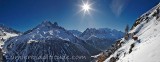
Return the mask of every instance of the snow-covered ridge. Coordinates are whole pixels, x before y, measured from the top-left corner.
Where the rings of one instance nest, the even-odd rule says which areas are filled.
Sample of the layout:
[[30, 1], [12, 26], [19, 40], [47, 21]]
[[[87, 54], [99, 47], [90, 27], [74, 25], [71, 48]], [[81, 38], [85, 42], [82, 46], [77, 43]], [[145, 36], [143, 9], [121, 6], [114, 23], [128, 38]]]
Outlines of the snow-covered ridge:
[[11, 33], [20, 34], [20, 32], [11, 28], [8, 27], [3, 24], [0, 24], [0, 28], [1, 32], [6, 32]]
[[6, 25], [0, 24], [0, 49], [1, 47], [7, 39], [12, 38], [10, 37], [14, 37], [20, 35], [20, 32], [13, 29], [5, 26]]
[[[141, 17], [137, 19], [132, 27], [132, 28], [126, 36], [120, 40], [118, 44], [116, 46], [120, 45], [119, 46], [118, 49], [117, 49], [110, 55], [108, 56], [110, 57], [106, 57], [107, 59], [103, 62], [156, 62], [160, 61], [160, 57], [159, 59], [160, 53], [157, 52], [160, 52], [159, 48], [160, 46], [160, 41], [159, 43], [160, 37], [160, 28], [159, 30], [160, 26], [160, 3], [154, 7], [150, 10], [142, 15]], [[106, 53], [107, 54], [108, 50]]]
[[117, 39], [122, 37], [124, 33], [120, 31], [114, 29], [104, 28], [94, 29], [96, 28], [88, 28], [79, 36], [82, 37], [84, 39], [88, 39], [92, 37], [92, 36], [100, 38], [104, 39], [102, 38], [116, 38]]

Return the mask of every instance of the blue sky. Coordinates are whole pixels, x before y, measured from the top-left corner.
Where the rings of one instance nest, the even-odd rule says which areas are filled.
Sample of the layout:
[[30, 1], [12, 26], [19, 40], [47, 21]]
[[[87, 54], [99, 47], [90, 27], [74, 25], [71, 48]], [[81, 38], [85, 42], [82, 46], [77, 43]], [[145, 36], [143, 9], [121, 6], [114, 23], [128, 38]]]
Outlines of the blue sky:
[[[0, 0], [0, 23], [5, 25], [7, 26], [23, 32], [30, 29], [34, 28], [35, 26], [39, 24], [43, 21], [59, 22], [58, 23], [59, 25], [67, 29], [74, 29], [78, 30], [83, 31], [87, 28], [110, 28], [119, 30], [124, 31], [125, 26], [128, 24], [131, 26], [138, 17], [156, 5], [160, 2], [160, 0], [88, 0], [91, 5], [92, 3], [91, 8], [94, 10], [89, 10], [90, 14], [83, 14], [83, 11], [80, 12], [81, 8], [82, 9], [81, 5], [83, 4], [81, 0]], [[86, 1], [87, 0], [83, 0], [85, 3]]]

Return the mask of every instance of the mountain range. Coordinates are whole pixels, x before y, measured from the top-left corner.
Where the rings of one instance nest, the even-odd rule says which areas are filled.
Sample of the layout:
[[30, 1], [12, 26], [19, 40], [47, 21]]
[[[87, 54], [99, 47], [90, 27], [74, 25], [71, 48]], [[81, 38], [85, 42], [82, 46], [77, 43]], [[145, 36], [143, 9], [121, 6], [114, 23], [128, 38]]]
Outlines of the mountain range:
[[124, 34], [123, 32], [113, 29], [105, 28], [101, 28], [97, 29], [93, 28], [88, 28], [79, 36], [82, 40], [83, 39], [88, 43], [94, 46], [103, 51], [104, 50], [106, 50], [110, 45], [111, 47], [111, 44], [115, 43], [116, 40], [122, 38]]
[[[102, 48], [106, 48], [111, 45], [114, 41], [115, 40], [122, 37], [123, 36], [123, 32], [115, 30], [113, 30], [105, 28], [97, 29], [89, 28], [87, 29], [82, 33], [77, 30], [67, 30], [64, 28], [58, 25], [57, 21], [53, 23], [49, 21], [45, 21], [40, 24], [36, 26], [36, 27], [21, 34], [8, 39], [5, 41], [4, 42], [3, 49], [5, 53], [6, 60], [4, 61], [11, 62], [17, 61], [20, 62], [24, 62], [22, 61], [29, 62], [44, 62], [42, 61], [49, 62], [87, 62], [92, 60], [90, 56], [95, 55], [99, 53], [103, 50], [105, 50]], [[16, 30], [14, 33], [18, 34]], [[103, 44], [104, 46], [100, 45]], [[63, 59], [62, 57], [63, 55]], [[98, 44], [95, 44], [96, 43]], [[44, 59], [41, 59], [42, 58]]]

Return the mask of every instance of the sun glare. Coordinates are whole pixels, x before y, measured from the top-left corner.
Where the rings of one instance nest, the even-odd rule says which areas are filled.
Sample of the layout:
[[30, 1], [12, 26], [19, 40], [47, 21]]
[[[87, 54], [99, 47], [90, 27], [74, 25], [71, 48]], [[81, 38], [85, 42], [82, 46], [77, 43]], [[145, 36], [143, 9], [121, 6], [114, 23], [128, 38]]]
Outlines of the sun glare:
[[84, 4], [82, 7], [83, 10], [85, 11], [89, 11], [90, 9], [90, 5], [88, 4]]
[[81, 11], [85, 12], [83, 13], [85, 14], [89, 14], [92, 9], [91, 6], [92, 4], [89, 3], [89, 1], [85, 1], [85, 2], [82, 0]]

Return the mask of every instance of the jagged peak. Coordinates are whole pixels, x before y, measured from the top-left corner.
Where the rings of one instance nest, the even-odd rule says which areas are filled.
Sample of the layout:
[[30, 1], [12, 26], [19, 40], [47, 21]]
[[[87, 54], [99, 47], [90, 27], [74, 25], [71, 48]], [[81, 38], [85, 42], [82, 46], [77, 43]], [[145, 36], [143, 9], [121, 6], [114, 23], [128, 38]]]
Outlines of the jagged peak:
[[58, 26], [58, 23], [56, 22], [53, 23], [55, 24], [53, 25]]
[[96, 30], [96, 28], [87, 28], [86, 31], [89, 30]]
[[48, 26], [52, 26], [53, 25], [52, 22], [48, 21], [44, 21], [39, 25]]
[[52, 23], [51, 21], [43, 21], [42, 23], [38, 25], [34, 28], [23, 33], [26, 34], [38, 29], [39, 30], [43, 30], [45, 28], [49, 28], [50, 31], [52, 28], [61, 29], [66, 30], [62, 27], [57, 25], [59, 24], [56, 22]]
[[92, 31], [103, 30], [108, 30], [109, 31], [114, 29], [106, 28], [97, 28], [99, 29], [93, 28], [88, 28], [84, 31]]
[[40, 24], [49, 24], [58, 26], [58, 23], [56, 22], [52, 23], [51, 21], [44, 21]]
[[57, 22], [52, 23], [51, 21], [44, 21], [36, 27], [39, 27], [37, 28], [42, 27], [55, 27], [53, 28], [58, 27], [59, 27]]
[[87, 34], [91, 34], [99, 32], [101, 32], [112, 31], [108, 28], [98, 28], [100, 29], [92, 28], [87, 28], [82, 34], [82, 35]]

